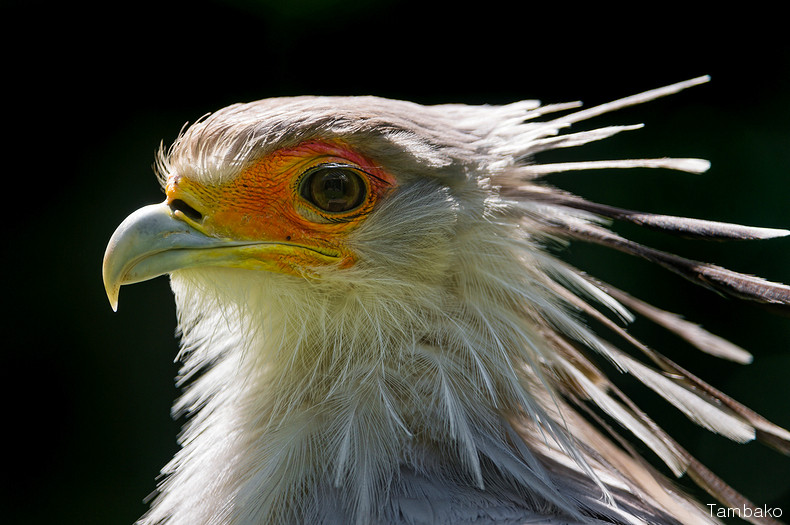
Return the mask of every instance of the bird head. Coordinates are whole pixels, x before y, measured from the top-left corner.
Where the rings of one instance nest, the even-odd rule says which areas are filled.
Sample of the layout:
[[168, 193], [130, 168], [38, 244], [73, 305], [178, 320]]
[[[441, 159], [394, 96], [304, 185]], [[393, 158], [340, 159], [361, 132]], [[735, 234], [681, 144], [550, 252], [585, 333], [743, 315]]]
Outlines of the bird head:
[[164, 203], [141, 210], [119, 228], [105, 260], [105, 285], [114, 308], [120, 285], [196, 266], [235, 268], [273, 273], [309, 283], [338, 273], [359, 287], [363, 274], [382, 283], [401, 272], [409, 272], [409, 281], [439, 278], [449, 263], [448, 236], [460, 207], [483, 210], [481, 181], [475, 176], [481, 157], [474, 154], [476, 137], [457, 133], [437, 133], [451, 124], [439, 108], [427, 112], [410, 103], [370, 98], [306, 98], [272, 100], [228, 107], [187, 129], [168, 152], [160, 154], [158, 169], [167, 198]]

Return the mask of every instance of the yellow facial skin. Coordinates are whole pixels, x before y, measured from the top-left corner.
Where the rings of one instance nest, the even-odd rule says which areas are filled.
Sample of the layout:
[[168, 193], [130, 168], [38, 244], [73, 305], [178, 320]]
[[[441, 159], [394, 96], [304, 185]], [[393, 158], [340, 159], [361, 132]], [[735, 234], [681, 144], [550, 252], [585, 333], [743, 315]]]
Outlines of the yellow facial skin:
[[[104, 280], [110, 302], [116, 309], [118, 292], [121, 285], [145, 280], [183, 268], [199, 266], [219, 266], [265, 270], [298, 276], [310, 276], [319, 268], [329, 265], [352, 266], [356, 258], [346, 244], [347, 235], [360, 225], [382, 197], [395, 186], [394, 178], [341, 143], [309, 141], [292, 148], [278, 150], [247, 167], [235, 179], [220, 185], [208, 185], [176, 173], [168, 178], [166, 188], [167, 199], [164, 203], [143, 208], [129, 216], [112, 236], [104, 258]], [[364, 186], [360, 202], [350, 210], [334, 212], [324, 210], [303, 196], [300, 188], [307, 173], [326, 165], [339, 166], [358, 175]]]

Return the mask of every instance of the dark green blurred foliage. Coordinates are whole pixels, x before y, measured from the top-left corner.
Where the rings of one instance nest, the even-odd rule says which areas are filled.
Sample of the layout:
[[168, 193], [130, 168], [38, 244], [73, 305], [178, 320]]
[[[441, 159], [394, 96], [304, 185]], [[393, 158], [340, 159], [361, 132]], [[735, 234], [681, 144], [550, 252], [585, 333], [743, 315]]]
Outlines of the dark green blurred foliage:
[[[590, 105], [703, 74], [712, 74], [713, 83], [660, 101], [595, 120], [589, 126], [646, 122], [647, 128], [576, 151], [566, 150], [541, 160], [651, 156], [690, 156], [711, 159], [713, 170], [701, 176], [647, 170], [556, 175], [550, 181], [600, 202], [637, 209], [775, 227], [790, 228], [790, 48], [769, 16], [699, 12], [663, 5], [661, 11], [639, 15], [530, 6], [514, 10], [511, 5], [376, 1], [259, 2], [255, 0], [158, 2], [144, 0], [111, 5], [6, 3], [2, 8], [6, 25], [17, 30], [3, 32], [5, 139], [3, 230], [3, 393], [7, 412], [4, 524], [84, 524], [131, 523], [146, 510], [142, 499], [154, 489], [157, 472], [175, 452], [179, 423], [169, 416], [177, 370], [174, 308], [166, 278], [122, 289], [119, 313], [112, 314], [102, 288], [100, 269], [104, 245], [117, 224], [138, 206], [163, 199], [151, 169], [155, 149], [173, 140], [183, 124], [230, 103], [280, 95], [313, 94], [379, 95], [422, 102], [504, 103], [530, 97], [553, 103], [581, 99]], [[640, 320], [632, 331], [698, 375], [786, 428], [790, 426], [790, 320], [697, 288], [660, 269], [622, 255], [574, 243], [564, 255], [580, 267], [666, 309], [676, 311], [754, 352], [755, 364], [745, 367], [705, 356]], [[694, 427], [654, 396], [627, 385], [626, 390], [677, 436], [681, 443], [759, 505], [779, 506], [790, 516], [790, 460], [755, 443], [739, 447]], [[618, 231], [645, 243], [777, 281], [790, 282], [790, 241], [714, 244], [679, 240], [618, 226]]]

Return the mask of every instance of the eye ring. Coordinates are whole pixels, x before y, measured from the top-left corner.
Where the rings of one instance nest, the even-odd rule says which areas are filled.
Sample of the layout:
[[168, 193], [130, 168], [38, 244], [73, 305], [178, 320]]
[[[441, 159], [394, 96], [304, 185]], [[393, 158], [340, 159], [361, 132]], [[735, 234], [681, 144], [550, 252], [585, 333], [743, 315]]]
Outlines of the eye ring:
[[301, 197], [323, 212], [334, 214], [340, 214], [352, 211], [361, 206], [368, 196], [368, 187], [364, 179], [356, 168], [343, 164], [327, 163], [313, 167], [304, 173], [299, 183], [299, 193]]

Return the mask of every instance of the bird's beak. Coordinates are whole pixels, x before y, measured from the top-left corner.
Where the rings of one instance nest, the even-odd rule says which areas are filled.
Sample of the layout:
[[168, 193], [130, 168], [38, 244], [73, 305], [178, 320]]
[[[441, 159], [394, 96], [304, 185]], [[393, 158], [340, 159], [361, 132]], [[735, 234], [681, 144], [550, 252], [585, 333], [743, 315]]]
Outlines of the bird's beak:
[[[121, 286], [151, 279], [181, 269], [202, 266], [215, 266], [262, 269], [284, 273], [284, 262], [299, 252], [306, 251], [303, 247], [274, 242], [240, 241], [209, 236], [179, 218], [179, 213], [162, 203], [144, 207], [134, 212], [123, 221], [112, 235], [106, 250], [103, 263], [103, 276], [105, 289], [113, 310], [117, 310], [118, 297]], [[313, 259], [323, 257], [329, 262], [334, 261], [335, 257], [318, 253], [311, 250]]]
[[174, 217], [173, 211], [164, 203], [144, 207], [134, 212], [123, 221], [113, 234], [107, 246], [103, 262], [103, 276], [105, 289], [113, 310], [117, 310], [118, 296], [121, 285], [139, 282], [154, 278], [174, 270], [200, 264], [200, 255], [209, 255], [213, 253], [210, 249], [218, 246], [218, 240], [206, 236], [188, 224]]

